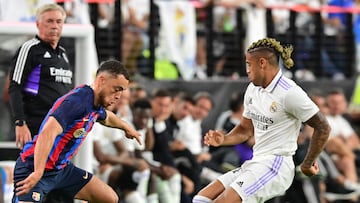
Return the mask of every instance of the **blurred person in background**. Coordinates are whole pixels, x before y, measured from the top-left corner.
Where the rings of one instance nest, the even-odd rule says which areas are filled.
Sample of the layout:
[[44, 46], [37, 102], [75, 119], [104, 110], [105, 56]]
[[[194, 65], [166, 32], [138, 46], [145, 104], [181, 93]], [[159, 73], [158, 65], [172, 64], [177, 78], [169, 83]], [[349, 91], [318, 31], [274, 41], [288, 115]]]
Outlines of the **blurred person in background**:
[[[239, 144], [234, 146], [225, 146], [217, 147], [209, 146], [211, 155], [212, 153], [213, 160], [217, 160], [217, 163], [222, 166], [223, 169], [231, 170], [239, 166], [247, 160], [252, 159], [252, 147], [254, 143], [254, 139], [250, 139], [244, 143]], [[235, 126], [239, 124], [242, 117], [243, 109], [243, 101], [244, 93], [240, 91], [235, 91], [231, 96], [229, 102], [230, 113], [223, 112], [224, 117], [217, 121], [215, 129], [222, 131], [225, 134], [231, 131]]]
[[[0, 114], [3, 115], [0, 119], [0, 139], [5, 140], [11, 141], [15, 140], [15, 126], [13, 121], [11, 117], [11, 108], [10, 108], [8, 91], [9, 83], [9, 70], [12, 64], [12, 58], [15, 54], [19, 46], [20, 46], [26, 41], [33, 37], [28, 35], [12, 34], [2, 34], [0, 37], [0, 77], [1, 81], [4, 81], [4, 92], [3, 96], [4, 104], [7, 107], [0, 110]], [[45, 4], [52, 3], [56, 2], [53, 0], [41, 0], [30, 2], [26, 0], [10, 1], [4, 0], [0, 0], [0, 21], [5, 22], [36, 22], [36, 12], [37, 8]], [[4, 78], [3, 79], [2, 74], [4, 74]]]
[[[193, 99], [187, 92], [183, 91], [177, 91], [174, 95], [174, 106], [173, 111], [171, 115], [168, 120], [173, 129], [173, 140], [169, 144], [172, 152], [175, 158], [175, 163], [177, 168], [182, 175], [183, 189], [182, 203], [190, 202], [193, 195], [199, 190], [201, 185], [200, 178], [200, 173], [201, 169], [200, 165], [197, 161], [196, 158], [182, 141], [179, 137], [183, 129], [180, 128], [179, 123], [185, 118], [190, 115], [194, 107], [194, 103]], [[192, 126], [186, 126], [190, 128]], [[187, 201], [183, 200], [187, 198]]]
[[150, 173], [148, 165], [143, 159], [136, 158], [133, 153], [127, 149], [131, 146], [127, 146], [132, 140], [128, 143], [124, 140], [124, 136], [120, 130], [102, 127], [97, 123], [91, 133], [93, 135], [94, 153], [98, 166], [95, 167], [95, 175], [99, 176], [99, 178], [109, 185], [116, 191], [120, 191], [118, 195], [122, 197], [126, 203], [146, 203], [146, 188]]
[[334, 88], [327, 94], [326, 99], [328, 106], [329, 110], [329, 114], [327, 115], [327, 119], [332, 129], [330, 133], [330, 138], [335, 137], [339, 138], [347, 147], [349, 149], [353, 151], [360, 151], [360, 141], [359, 137], [349, 121], [344, 117], [348, 112], [348, 102], [346, 97], [342, 89], [338, 88]]
[[176, 139], [177, 142], [181, 142], [192, 154], [195, 158], [197, 162], [201, 167], [200, 176], [202, 182], [208, 182], [213, 180], [217, 178], [223, 171], [220, 165], [219, 165], [214, 161], [212, 160], [212, 156], [209, 152], [207, 147], [203, 145], [203, 141], [202, 136], [203, 132], [202, 125], [203, 120], [208, 116], [210, 112], [213, 108], [215, 104], [213, 99], [209, 92], [201, 91], [196, 93], [193, 97], [194, 105], [189, 115], [178, 121], [179, 131], [177, 134]]
[[144, 52], [148, 51], [149, 47], [149, 40], [148, 31], [150, 11], [150, 1], [146, 0], [122, 0], [122, 38], [122, 60], [126, 65], [132, 74], [147, 74], [148, 70], [145, 70], [146, 64], [144, 64], [145, 56], [142, 56]]
[[[350, 38], [347, 31], [348, 25], [352, 25], [354, 23], [347, 20], [353, 21], [347, 17], [349, 13], [342, 12], [324, 11], [322, 15], [324, 35], [322, 47], [322, 61], [324, 69], [324, 75], [332, 77], [332, 79], [337, 80], [343, 80], [346, 76], [351, 74], [351, 64], [347, 61], [351, 61], [349, 57], [349, 43], [354, 43], [353, 41], [349, 41], [346, 39]], [[324, 6], [330, 6], [343, 8], [345, 9], [354, 7], [354, 0], [329, 0], [324, 2]]]
[[38, 31], [38, 35], [34, 38], [24, 43], [18, 50], [14, 58], [10, 72], [10, 84], [9, 88], [10, 104], [12, 111], [15, 124], [16, 139], [16, 143], [20, 148], [38, 132], [40, 125], [42, 121], [56, 99], [63, 95], [73, 88], [73, 68], [70, 64], [65, 49], [58, 44], [61, 37], [63, 25], [67, 14], [61, 6], [54, 4], [47, 4], [37, 9], [36, 24]]
[[153, 126], [154, 144], [151, 150], [153, 155], [153, 159], [155, 162], [151, 165], [151, 169], [156, 175], [156, 186], [159, 198], [160, 203], [165, 203], [169, 202], [180, 203], [181, 201], [181, 183], [182, 179], [181, 175], [177, 169], [175, 163], [175, 159], [171, 151], [169, 144], [173, 139], [173, 125], [170, 125], [168, 120], [173, 110], [173, 96], [171, 92], [165, 89], [158, 89], [153, 92], [151, 100], [152, 111], [153, 121]]
[[[234, 79], [238, 77], [238, 71], [231, 67], [229, 69], [227, 62], [228, 62], [228, 58], [233, 57], [234, 37], [232, 34], [235, 32], [237, 21], [236, 10], [240, 7], [250, 7], [254, 6], [257, 8], [264, 8], [264, 0], [199, 0], [201, 7], [196, 9], [197, 17], [197, 35], [196, 58], [196, 68], [194, 77], [202, 80], [208, 78], [207, 61], [208, 54], [209, 54], [215, 58], [214, 68], [213, 73], [209, 74], [216, 76], [234, 76]], [[210, 29], [215, 29], [215, 35], [212, 44], [214, 48], [212, 53], [207, 53], [207, 35], [209, 31], [206, 25], [206, 10], [209, 5], [214, 5], [213, 13], [214, 17], [214, 26]]]

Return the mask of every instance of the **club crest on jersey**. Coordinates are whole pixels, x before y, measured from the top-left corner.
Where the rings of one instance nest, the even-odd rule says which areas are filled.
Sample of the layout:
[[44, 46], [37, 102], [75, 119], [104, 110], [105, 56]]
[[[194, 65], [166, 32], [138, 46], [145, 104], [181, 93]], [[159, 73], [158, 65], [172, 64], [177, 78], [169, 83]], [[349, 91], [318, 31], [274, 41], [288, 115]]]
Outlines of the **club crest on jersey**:
[[32, 199], [36, 201], [40, 201], [40, 193], [36, 192], [33, 192], [32, 195]]
[[82, 128], [75, 130], [73, 134], [74, 137], [77, 138], [78, 138], [82, 135], [86, 136], [86, 133], [85, 128]]
[[270, 109], [269, 109], [271, 113], [273, 113], [277, 111], [277, 105], [275, 101], [274, 100], [270, 106]]

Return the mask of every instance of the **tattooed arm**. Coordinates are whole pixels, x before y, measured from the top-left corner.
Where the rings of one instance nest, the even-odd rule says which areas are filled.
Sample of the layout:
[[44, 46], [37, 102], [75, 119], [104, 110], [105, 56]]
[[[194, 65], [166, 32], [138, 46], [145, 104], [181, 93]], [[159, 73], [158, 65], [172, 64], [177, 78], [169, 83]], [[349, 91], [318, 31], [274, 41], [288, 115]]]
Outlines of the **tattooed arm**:
[[303, 161], [301, 165], [301, 169], [304, 174], [308, 176], [311, 176], [317, 174], [319, 170], [316, 161], [316, 159], [322, 151], [329, 136], [330, 131], [330, 127], [326, 119], [322, 113], [319, 112], [316, 114], [311, 118], [307, 121], [305, 123], [313, 128], [314, 128], [314, 132], [313, 132], [309, 148], [304, 160]]

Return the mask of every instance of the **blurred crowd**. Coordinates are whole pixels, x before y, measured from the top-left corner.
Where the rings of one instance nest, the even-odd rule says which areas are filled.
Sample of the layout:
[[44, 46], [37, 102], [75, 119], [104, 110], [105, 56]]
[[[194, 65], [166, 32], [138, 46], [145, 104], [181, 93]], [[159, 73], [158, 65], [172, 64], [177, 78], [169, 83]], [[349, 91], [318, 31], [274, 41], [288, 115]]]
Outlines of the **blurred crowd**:
[[[97, 125], [92, 132], [94, 153], [93, 158], [93, 172], [116, 190], [124, 203], [158, 202], [163, 203], [173, 202], [190, 203], [193, 196], [205, 185], [215, 179], [221, 174], [233, 169], [252, 157], [253, 140], [234, 146], [213, 148], [203, 145], [202, 138], [205, 130], [202, 123], [216, 105], [228, 105], [228, 110], [218, 115], [216, 125], [211, 128], [227, 133], [239, 122], [242, 116], [243, 92], [234, 90], [227, 104], [215, 102], [214, 98], [207, 92], [199, 92], [194, 94], [176, 89], [161, 88], [150, 91], [136, 81], [137, 76], [148, 77], [150, 40], [149, 30], [150, 22], [150, 0], [121, 0], [121, 60], [135, 78], [131, 87], [125, 91], [116, 106], [111, 110], [134, 126], [142, 135], [143, 141], [142, 145], [127, 139], [122, 131], [110, 129]], [[255, 37], [270, 35], [285, 43], [294, 43], [296, 66], [294, 70], [283, 70], [286, 75], [295, 79], [313, 81], [319, 78], [328, 78], [335, 81], [340, 81], [355, 76], [360, 70], [360, 19], [357, 12], [333, 12], [319, 9], [325, 6], [335, 6], [356, 9], [360, 2], [355, 0], [199, 0], [192, 0], [196, 14], [196, 53], [193, 79], [208, 80], [222, 77], [234, 80], [246, 76], [245, 65], [242, 54], [247, 43]], [[360, 202], [359, 170], [360, 166], [360, 115], [351, 111], [343, 90], [335, 88], [327, 92], [313, 89], [308, 93], [326, 116], [332, 128], [331, 136], [323, 153], [320, 157], [321, 172], [317, 177], [307, 178], [298, 171], [294, 182], [286, 194], [268, 202], [312, 203], [349, 202]], [[0, 0], [0, 21], [9, 21], [34, 22], [34, 9], [43, 3], [54, 2], [50, 0], [17, 2]], [[60, 2], [67, 12], [67, 23], [93, 24], [90, 11], [94, 6], [80, 0]], [[0, 37], [0, 81], [5, 81], [10, 62], [15, 50], [27, 37], [15, 37]], [[107, 31], [115, 25], [118, 3], [96, 3], [96, 28]], [[307, 150], [311, 129], [304, 125], [299, 135], [299, 149], [294, 157], [295, 163], [300, 164]], [[1, 164], [0, 171], [3, 184], [2, 191], [7, 199], [11, 198], [11, 164]], [[70, 55], [70, 61], [74, 66], [74, 41], [67, 40], [64, 45]], [[215, 34], [212, 43], [212, 53], [207, 53], [209, 44], [207, 38], [211, 29]], [[6, 125], [2, 132], [8, 132], [9, 137], [0, 139], [9, 140], [13, 138], [13, 126]], [[207, 19], [209, 14], [206, 9], [212, 6], [213, 26], [208, 26]], [[242, 37], [241, 47], [235, 52], [235, 44], [239, 44], [238, 35]], [[296, 6], [301, 9], [294, 18], [292, 10]], [[4, 107], [0, 112], [5, 117], [11, 117]], [[8, 104], [6, 91], [4, 91], [4, 106]], [[296, 29], [296, 37], [289, 36], [290, 31]], [[234, 57], [239, 59], [240, 63], [233, 64]], [[209, 54], [214, 63], [209, 67]], [[321, 61], [320, 66], [314, 65], [316, 59]], [[269, 12], [272, 24], [267, 25]], [[320, 35], [318, 28], [319, 21], [322, 27]], [[320, 37], [322, 45], [316, 43]]]
[[[358, 47], [359, 35], [358, 0], [318, 0], [314, 1], [306, 0], [196, 0], [186, 1], [191, 4], [195, 13], [194, 20], [196, 26], [194, 50], [195, 50], [194, 62], [189, 69], [193, 74], [190, 78], [201, 79], [206, 79], [223, 77], [233, 79], [246, 76], [246, 67], [244, 61], [244, 50], [251, 41], [267, 36], [274, 37], [284, 43], [294, 44], [295, 62], [295, 70], [287, 71], [287, 75], [298, 80], [314, 80], [318, 78], [330, 78], [334, 80], [341, 80], [351, 77], [359, 71]], [[67, 12], [67, 23], [94, 24], [97, 37], [103, 36], [98, 40], [97, 49], [100, 61], [110, 57], [117, 58], [124, 62], [131, 73], [135, 75], [153, 78], [150, 61], [151, 50], [150, 44], [152, 38], [156, 47], [161, 40], [156, 35], [156, 30], [150, 31], [158, 23], [156, 20], [160, 10], [152, 9], [155, 14], [150, 13], [151, 8], [150, 1], [142, 0], [123, 0], [110, 3], [86, 3], [86, 1], [75, 0], [58, 3], [64, 6]], [[34, 11], [37, 6], [55, 0], [43, 0], [41, 1], [25, 1], [19, 8], [17, 3], [4, 1], [0, 2], [1, 15], [0, 21], [11, 21], [34, 22]], [[14, 47], [23, 40], [1, 37], [0, 42], [0, 50], [12, 54]], [[182, 77], [178, 62], [170, 60], [168, 65], [179, 72], [175, 79], [182, 79]], [[115, 41], [109, 42], [114, 36], [119, 39], [119, 50], [111, 50]], [[71, 40], [66, 45], [68, 52], [74, 52], [74, 44]], [[113, 27], [118, 26], [121, 19], [121, 33]], [[6, 63], [6, 58], [2, 58], [1, 63]], [[159, 58], [154, 62], [160, 66]], [[178, 18], [185, 16], [179, 13]], [[155, 52], [157, 58], [162, 57]], [[2, 71], [7, 70], [2, 65]], [[155, 0], [154, 7], [158, 5]], [[102, 44], [107, 44], [105, 49]], [[210, 39], [213, 43], [208, 43]], [[16, 12], [12, 11], [16, 8]]]

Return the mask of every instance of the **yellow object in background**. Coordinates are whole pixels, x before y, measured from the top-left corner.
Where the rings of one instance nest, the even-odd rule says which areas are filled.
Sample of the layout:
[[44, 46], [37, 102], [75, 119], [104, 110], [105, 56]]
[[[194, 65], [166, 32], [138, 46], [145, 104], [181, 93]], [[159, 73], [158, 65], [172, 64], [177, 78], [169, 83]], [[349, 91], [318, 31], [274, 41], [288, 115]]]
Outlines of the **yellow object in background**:
[[156, 59], [155, 64], [154, 76], [156, 80], [175, 80], [179, 78], [179, 73], [177, 68], [174, 64], [167, 60], [157, 60]]

